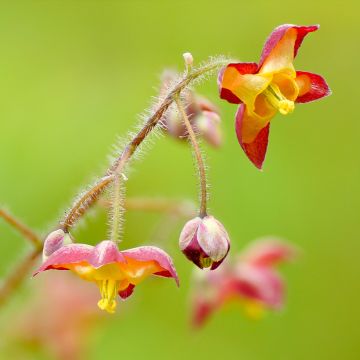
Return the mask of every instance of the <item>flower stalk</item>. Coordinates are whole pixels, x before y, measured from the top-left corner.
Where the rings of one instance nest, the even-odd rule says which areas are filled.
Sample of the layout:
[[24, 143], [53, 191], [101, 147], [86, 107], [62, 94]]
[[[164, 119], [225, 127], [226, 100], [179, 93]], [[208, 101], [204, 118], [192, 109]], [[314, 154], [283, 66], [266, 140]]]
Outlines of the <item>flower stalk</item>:
[[196, 135], [192, 127], [181, 100], [179, 95], [176, 95], [174, 98], [181, 117], [186, 127], [188, 134], [194, 153], [197, 164], [199, 174], [200, 182], [200, 205], [199, 214], [200, 218], [204, 218], [207, 214], [207, 187], [206, 174], [204, 162], [199, 145], [196, 138]]
[[116, 174], [115, 177], [113, 187], [112, 213], [111, 225], [111, 229], [110, 240], [116, 243], [120, 242], [120, 236], [121, 224], [122, 220], [121, 218], [124, 208], [122, 202], [122, 189], [123, 179], [122, 174]]

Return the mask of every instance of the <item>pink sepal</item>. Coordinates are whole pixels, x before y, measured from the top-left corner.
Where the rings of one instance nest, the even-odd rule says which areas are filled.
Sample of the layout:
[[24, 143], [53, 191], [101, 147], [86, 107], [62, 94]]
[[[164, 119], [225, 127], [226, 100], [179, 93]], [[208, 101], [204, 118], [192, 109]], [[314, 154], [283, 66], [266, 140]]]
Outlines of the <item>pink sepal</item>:
[[233, 283], [234, 291], [238, 290], [239, 295], [265, 303], [268, 307], [277, 309], [282, 307], [284, 296], [284, 286], [282, 278], [271, 268], [264, 266], [255, 266], [247, 264], [241, 264], [236, 270], [236, 278]]
[[155, 261], [165, 270], [154, 274], [155, 275], [174, 278], [174, 279], [179, 287], [179, 281], [177, 273], [172, 260], [170, 256], [165, 252], [159, 248], [152, 246], [143, 246], [139, 247], [123, 251], [122, 250], [122, 254], [127, 257], [140, 261]]
[[293, 246], [284, 242], [280, 241], [276, 239], [263, 239], [265, 240], [260, 240], [251, 245], [248, 249], [246, 249], [242, 255], [242, 260], [254, 265], [263, 266], [271, 266], [279, 263], [285, 261], [290, 261], [294, 260], [298, 253], [298, 250]]

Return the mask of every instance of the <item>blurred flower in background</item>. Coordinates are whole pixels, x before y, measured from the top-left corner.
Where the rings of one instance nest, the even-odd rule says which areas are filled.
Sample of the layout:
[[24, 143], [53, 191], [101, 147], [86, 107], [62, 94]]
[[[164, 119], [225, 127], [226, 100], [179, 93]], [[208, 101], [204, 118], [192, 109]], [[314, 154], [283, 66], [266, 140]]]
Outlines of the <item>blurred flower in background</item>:
[[[186, 107], [186, 112], [190, 122], [195, 132], [210, 145], [216, 148], [221, 146], [223, 137], [221, 127], [221, 121], [218, 108], [206, 98], [197, 94], [194, 92], [189, 90], [184, 95], [184, 103]], [[166, 113], [162, 121], [162, 123], [168, 134], [175, 138], [182, 140], [187, 139], [187, 131], [185, 126], [175, 107], [171, 107]], [[178, 74], [175, 71], [167, 70], [162, 74], [162, 86], [160, 90], [160, 95], [163, 95], [170, 86], [178, 78]]]
[[33, 287], [35, 292], [29, 302], [23, 304], [20, 312], [15, 316], [9, 330], [12, 341], [16, 343], [16, 348], [23, 347], [27, 354], [25, 358], [29, 358], [31, 352], [40, 352], [46, 354], [46, 358], [74, 360], [83, 359], [89, 342], [89, 337], [94, 329], [102, 323], [100, 320], [104, 313], [94, 306], [98, 298], [98, 292], [90, 284], [85, 283], [65, 272], [46, 274], [41, 278], [34, 282]]
[[226, 304], [235, 301], [239, 303], [247, 315], [253, 318], [258, 318], [262, 316], [265, 310], [278, 310], [282, 308], [284, 301], [284, 281], [274, 267], [277, 263], [293, 260], [297, 252], [293, 246], [279, 240], [269, 238], [259, 240], [252, 244], [244, 251], [231, 260], [225, 261], [223, 265], [215, 271], [200, 271], [196, 269], [194, 276], [192, 299], [192, 322], [195, 327], [199, 327], [203, 325], [214, 312], [221, 309]]

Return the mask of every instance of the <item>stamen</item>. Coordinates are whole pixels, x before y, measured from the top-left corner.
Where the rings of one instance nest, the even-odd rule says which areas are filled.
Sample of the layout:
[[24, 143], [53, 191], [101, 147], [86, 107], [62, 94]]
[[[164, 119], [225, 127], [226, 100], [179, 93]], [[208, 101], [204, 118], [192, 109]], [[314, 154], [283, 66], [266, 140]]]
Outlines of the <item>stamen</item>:
[[281, 114], [286, 115], [292, 112], [293, 111], [295, 106], [293, 101], [287, 99], [281, 92], [278, 86], [274, 84], [270, 84], [267, 88], [263, 93], [270, 104], [280, 112]]
[[200, 260], [200, 262], [203, 268], [207, 268], [211, 266], [212, 264], [212, 259], [209, 257], [202, 257], [201, 255]]
[[102, 298], [98, 303], [98, 307], [101, 309], [106, 311], [110, 313], [114, 313], [117, 305], [115, 299], [117, 295], [119, 286], [119, 282], [115, 280], [102, 280], [98, 282], [98, 284]]

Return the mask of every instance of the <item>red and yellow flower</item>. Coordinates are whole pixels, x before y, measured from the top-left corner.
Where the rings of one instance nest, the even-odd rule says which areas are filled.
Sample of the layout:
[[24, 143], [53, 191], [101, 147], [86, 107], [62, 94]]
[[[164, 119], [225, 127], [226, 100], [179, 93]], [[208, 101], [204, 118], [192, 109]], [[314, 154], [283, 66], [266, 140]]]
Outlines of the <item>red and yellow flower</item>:
[[246, 154], [255, 166], [261, 169], [266, 153], [268, 140], [270, 121], [278, 111], [285, 116], [293, 111], [296, 103], [305, 103], [319, 99], [330, 94], [330, 90], [325, 80], [319, 75], [302, 71], [296, 71], [293, 65], [293, 61], [304, 38], [308, 33], [316, 31], [319, 27], [318, 25], [310, 26], [298, 26], [286, 24], [278, 27], [271, 33], [264, 46], [259, 63], [230, 63], [226, 68], [222, 69], [219, 75], [219, 81], [220, 97], [231, 103], [240, 104], [236, 116], [236, 133], [240, 144]]
[[52, 269], [59, 270], [70, 270], [84, 280], [95, 282], [98, 286], [102, 297], [98, 304], [99, 308], [113, 314], [116, 307], [116, 298], [118, 294], [123, 300], [131, 295], [135, 286], [151, 275], [174, 278], [178, 285], [178, 277], [171, 258], [162, 250], [156, 247], [150, 246], [143, 246], [123, 251], [119, 251], [116, 245], [110, 241], [103, 241], [94, 247], [86, 244], [71, 244], [63, 246], [51, 254], [36, 272], [35, 275], [40, 272]]

